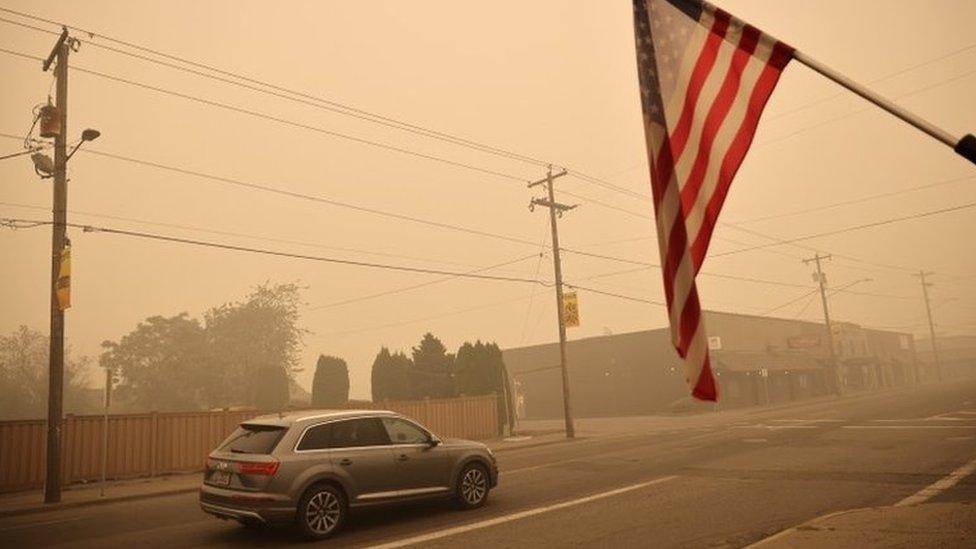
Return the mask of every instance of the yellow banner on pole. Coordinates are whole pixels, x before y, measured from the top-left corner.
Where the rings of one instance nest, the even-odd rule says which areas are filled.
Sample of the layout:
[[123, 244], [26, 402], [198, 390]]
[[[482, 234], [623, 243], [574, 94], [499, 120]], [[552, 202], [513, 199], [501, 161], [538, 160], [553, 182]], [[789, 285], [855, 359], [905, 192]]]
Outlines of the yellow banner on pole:
[[580, 324], [579, 309], [578, 298], [576, 292], [563, 293], [563, 315], [564, 325], [567, 327], [578, 327]]
[[71, 258], [70, 245], [65, 245], [60, 254], [59, 271], [58, 278], [56, 284], [56, 291], [59, 309], [63, 311], [71, 307]]

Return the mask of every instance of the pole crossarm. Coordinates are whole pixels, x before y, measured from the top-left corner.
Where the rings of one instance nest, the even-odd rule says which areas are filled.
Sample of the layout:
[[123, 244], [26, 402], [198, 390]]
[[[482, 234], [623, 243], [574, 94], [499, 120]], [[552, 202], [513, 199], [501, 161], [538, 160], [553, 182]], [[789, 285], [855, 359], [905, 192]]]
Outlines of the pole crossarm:
[[547, 199], [543, 198], [533, 198], [531, 201], [532, 204], [541, 206], [549, 208], [553, 208], [561, 212], [570, 210], [574, 209], [579, 205], [568, 205], [556, 202], [552, 202]]
[[555, 174], [551, 174], [551, 176], [532, 182], [528, 183], [528, 188], [532, 188], [539, 185], [544, 184], [551, 182], [551, 180], [567, 175], [568, 171], [564, 169], [564, 170], [559, 173]]

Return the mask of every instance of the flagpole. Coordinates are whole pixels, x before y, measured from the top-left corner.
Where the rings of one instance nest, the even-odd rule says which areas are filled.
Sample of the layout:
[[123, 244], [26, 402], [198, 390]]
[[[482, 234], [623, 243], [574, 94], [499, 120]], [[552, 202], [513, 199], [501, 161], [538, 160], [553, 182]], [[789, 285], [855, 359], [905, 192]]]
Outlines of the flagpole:
[[875, 92], [830, 68], [800, 51], [794, 51], [793, 58], [804, 65], [863, 98], [951, 148], [960, 155], [976, 165], [976, 137], [970, 134], [958, 139], [948, 132], [932, 124]]
[[[872, 91], [865, 86], [849, 78], [798, 50], [794, 50], [793, 59], [863, 98], [951, 148], [959, 155], [976, 165], [976, 136], [968, 134], [958, 139], [948, 132], [932, 124], [909, 111], [899, 106], [892, 101]], [[703, 6], [708, 7], [714, 11], [720, 9], [706, 0], [697, 0]], [[729, 14], [732, 19], [742, 26], [748, 25], [745, 21]]]

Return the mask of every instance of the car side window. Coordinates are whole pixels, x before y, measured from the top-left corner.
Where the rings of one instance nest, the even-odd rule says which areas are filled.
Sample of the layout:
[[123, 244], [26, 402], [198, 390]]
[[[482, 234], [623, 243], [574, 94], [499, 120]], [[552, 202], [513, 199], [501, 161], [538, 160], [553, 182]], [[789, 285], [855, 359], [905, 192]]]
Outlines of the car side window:
[[299, 443], [297, 450], [314, 450], [323, 449], [331, 447], [333, 436], [334, 426], [333, 422], [311, 427], [307, 430]]
[[412, 423], [396, 418], [382, 418], [382, 422], [392, 444], [420, 444], [427, 443], [430, 439], [429, 434]]
[[386, 445], [390, 444], [390, 440], [378, 418], [364, 418], [340, 421], [332, 423], [333, 429], [330, 447], [337, 448], [360, 447]]

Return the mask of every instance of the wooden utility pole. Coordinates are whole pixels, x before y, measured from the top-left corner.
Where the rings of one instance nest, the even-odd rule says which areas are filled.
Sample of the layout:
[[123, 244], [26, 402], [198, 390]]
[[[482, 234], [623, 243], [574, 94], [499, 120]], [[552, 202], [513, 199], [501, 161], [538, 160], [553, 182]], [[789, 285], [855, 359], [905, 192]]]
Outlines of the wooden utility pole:
[[548, 208], [549, 212], [552, 236], [551, 240], [553, 253], [559, 335], [560, 364], [561, 368], [565, 426], [566, 438], [575, 438], [575, 431], [571, 407], [569, 380], [566, 353], [566, 329], [563, 311], [563, 288], [557, 218], [562, 216], [563, 212], [570, 210], [576, 207], [557, 203], [554, 196], [553, 180], [567, 174], [566, 169], [557, 174], [552, 174], [552, 166], [550, 165], [545, 179], [530, 183], [527, 187], [532, 188], [539, 185], [545, 185], [548, 192], [548, 198], [533, 198], [530, 203], [530, 211], [536, 206]]
[[943, 377], [940, 358], [930, 303], [928, 292], [928, 288], [934, 284], [926, 281], [926, 277], [935, 273], [920, 270], [918, 274], [913, 276], [919, 277], [922, 288], [924, 301], [926, 308], [932, 348], [936, 374], [937, 379], [941, 381]]
[[839, 395], [843, 394], [842, 380], [834, 346], [833, 334], [826, 291], [826, 278], [822, 271], [821, 260], [829, 260], [831, 256], [817, 254], [812, 258], [803, 260], [804, 265], [814, 261], [816, 268], [816, 276], [822, 300], [822, 305], [825, 322], [826, 332], [827, 337], [826, 341], [829, 352], [829, 357], [833, 374], [833, 382], [835, 386], [835, 392]]
[[64, 342], [64, 314], [59, 302], [57, 288], [62, 255], [66, 242], [66, 210], [67, 198], [66, 175], [67, 149], [67, 91], [68, 58], [71, 47], [67, 29], [63, 30], [57, 42], [43, 66], [43, 72], [47, 71], [55, 60], [56, 96], [57, 115], [59, 119], [59, 131], [55, 138], [55, 164], [53, 192], [52, 255], [51, 257], [49, 377], [47, 424], [46, 467], [44, 503], [58, 503], [61, 498], [61, 433], [63, 406]]

